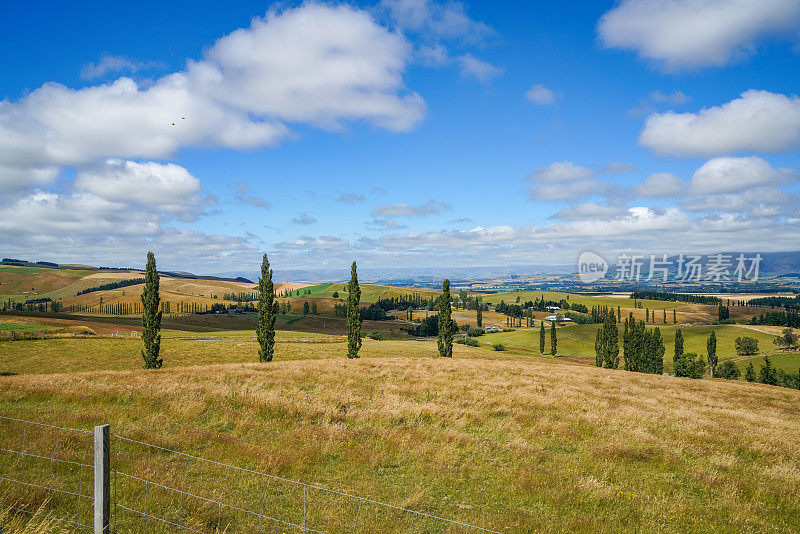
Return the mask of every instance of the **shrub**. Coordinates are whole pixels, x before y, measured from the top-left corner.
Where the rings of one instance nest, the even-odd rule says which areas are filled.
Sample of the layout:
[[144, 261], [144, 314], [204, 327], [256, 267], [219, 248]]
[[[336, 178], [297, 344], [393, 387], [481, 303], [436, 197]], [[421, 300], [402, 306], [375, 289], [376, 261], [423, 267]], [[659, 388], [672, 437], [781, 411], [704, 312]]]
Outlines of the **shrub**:
[[758, 340], [746, 336], [744, 337], [737, 337], [735, 341], [735, 345], [736, 351], [738, 355], [754, 355], [759, 353], [758, 344]]
[[479, 341], [471, 337], [467, 337], [466, 339], [465, 337], [465, 344], [469, 346], [476, 347], [480, 346], [479, 345]]
[[375, 331], [368, 334], [368, 337], [371, 339], [380, 341], [384, 339], [381, 333], [377, 331]]
[[755, 370], [753, 365], [753, 361], [749, 362], [745, 372], [745, 380], [749, 382], [754, 382], [756, 378]]
[[674, 372], [676, 377], [687, 377], [695, 379], [701, 379], [705, 373], [706, 364], [704, 359], [695, 353], [685, 353], [674, 359]]
[[759, 371], [758, 382], [765, 384], [772, 385], [778, 385], [778, 379], [777, 372], [774, 366], [772, 366], [771, 361], [768, 357], [764, 357], [765, 363]]
[[493, 346], [494, 350], [497, 351], [505, 351], [506, 349], [504, 345], [500, 343], [495, 343]]
[[738, 367], [732, 360], [726, 360], [719, 364], [715, 373], [715, 377], [725, 379], [729, 379], [738, 380], [740, 376], [740, 371]]
[[466, 339], [464, 338], [459, 338], [455, 340], [455, 343], [460, 344], [466, 344]]
[[484, 330], [481, 328], [476, 327], [472, 327], [467, 330], [467, 336], [472, 337], [478, 337], [484, 334]]

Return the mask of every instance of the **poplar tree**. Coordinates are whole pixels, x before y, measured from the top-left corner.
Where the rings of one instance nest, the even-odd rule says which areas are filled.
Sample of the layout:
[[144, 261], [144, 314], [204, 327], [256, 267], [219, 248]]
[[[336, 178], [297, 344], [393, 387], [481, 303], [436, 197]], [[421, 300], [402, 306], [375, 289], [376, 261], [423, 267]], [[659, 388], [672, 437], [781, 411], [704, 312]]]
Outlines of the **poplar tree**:
[[718, 358], [716, 354], [716, 348], [717, 342], [715, 332], [712, 330], [711, 334], [707, 342], [707, 355], [709, 367], [710, 374], [710, 378], [714, 378], [714, 374], [718, 363]]
[[603, 367], [611, 369], [617, 369], [619, 364], [619, 355], [618, 330], [614, 313], [612, 308], [606, 316], [602, 329], [603, 355]]
[[475, 296], [476, 310], [476, 322], [478, 328], [482, 327], [482, 305], [480, 297]]
[[545, 334], [544, 321], [540, 321], [540, 353], [544, 355], [545, 349]]
[[270, 267], [266, 253], [262, 257], [261, 274], [259, 281], [258, 322], [256, 332], [258, 342], [260, 346], [258, 353], [260, 362], [268, 362], [272, 361], [274, 353], [275, 325], [277, 314], [277, 305], [272, 278], [273, 273]]
[[449, 279], [445, 279], [443, 283], [443, 291], [439, 298], [438, 323], [439, 330], [438, 337], [438, 349], [440, 357], [452, 357], [452, 349], [453, 339], [450, 303], [451, 299], [449, 290], [450, 284]]
[[551, 325], [551, 355], [556, 357], [557, 351], [557, 343], [556, 326], [556, 322], [552, 320]]
[[684, 339], [681, 330], [677, 329], [675, 336], [674, 353], [674, 358], [679, 358], [683, 355], [684, 351]]
[[348, 358], [357, 358], [362, 343], [361, 336], [361, 315], [359, 307], [361, 292], [357, 277], [357, 266], [355, 260], [351, 267], [351, 279], [347, 286], [348, 295], [347, 302], [347, 320], [348, 342]]
[[142, 322], [144, 329], [142, 335], [145, 350], [141, 352], [144, 362], [144, 369], [157, 369], [162, 366], [163, 360], [159, 358], [161, 336], [160, 333], [162, 314], [160, 310], [159, 279], [153, 252], [148, 252], [147, 257], [145, 282], [141, 298], [143, 307]]

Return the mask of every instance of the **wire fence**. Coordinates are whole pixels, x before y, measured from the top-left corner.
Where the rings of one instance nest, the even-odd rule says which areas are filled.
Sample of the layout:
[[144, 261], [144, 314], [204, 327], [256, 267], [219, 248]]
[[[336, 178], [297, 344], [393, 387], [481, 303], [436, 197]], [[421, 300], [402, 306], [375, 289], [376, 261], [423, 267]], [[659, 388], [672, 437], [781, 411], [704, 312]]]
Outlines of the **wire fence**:
[[[91, 495], [93, 471], [91, 431], [69, 428], [0, 416], [0, 500], [0, 505], [16, 513], [42, 517], [82, 530], [92, 530], [93, 499]], [[44, 514], [42, 510], [52, 510]]]
[[[318, 484], [305, 483], [184, 453], [111, 433], [109, 438], [110, 468], [106, 476], [110, 479], [110, 532], [298, 532], [321, 533], [404, 532], [410, 533], [497, 532], [471, 524], [326, 488]], [[92, 432], [48, 425], [0, 416], [0, 477], [2, 505], [16, 512], [37, 515], [63, 522], [78, 530], [92, 529], [94, 497], [92, 491], [94, 464]]]

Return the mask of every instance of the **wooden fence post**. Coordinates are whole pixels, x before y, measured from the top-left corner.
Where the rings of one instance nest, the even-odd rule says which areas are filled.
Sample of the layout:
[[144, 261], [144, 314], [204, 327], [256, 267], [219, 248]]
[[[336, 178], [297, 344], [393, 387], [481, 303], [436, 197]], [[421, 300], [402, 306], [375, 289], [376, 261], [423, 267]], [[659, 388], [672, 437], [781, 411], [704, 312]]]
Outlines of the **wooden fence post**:
[[108, 534], [110, 519], [110, 429], [108, 424], [94, 427], [94, 534]]

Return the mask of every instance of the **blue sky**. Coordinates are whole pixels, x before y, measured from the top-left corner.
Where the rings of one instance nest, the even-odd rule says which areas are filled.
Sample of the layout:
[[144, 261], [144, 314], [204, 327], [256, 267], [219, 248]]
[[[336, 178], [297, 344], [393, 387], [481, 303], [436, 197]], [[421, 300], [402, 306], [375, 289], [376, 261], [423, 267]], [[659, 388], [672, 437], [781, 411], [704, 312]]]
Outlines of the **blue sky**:
[[147, 250], [155, 250], [161, 268], [211, 272], [254, 270], [263, 250], [283, 269], [346, 266], [353, 258], [370, 267], [573, 263], [580, 251], [592, 249], [612, 259], [617, 253], [713, 253], [721, 250], [766, 251], [798, 249], [800, 142], [800, 7], [795, 0], [736, 1], [698, 0], [557, 3], [435, 2], [431, 0], [385, 0], [367, 3], [163, 2], [4, 5], [0, 45], [0, 230], [6, 255], [65, 262], [140, 265]]

